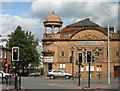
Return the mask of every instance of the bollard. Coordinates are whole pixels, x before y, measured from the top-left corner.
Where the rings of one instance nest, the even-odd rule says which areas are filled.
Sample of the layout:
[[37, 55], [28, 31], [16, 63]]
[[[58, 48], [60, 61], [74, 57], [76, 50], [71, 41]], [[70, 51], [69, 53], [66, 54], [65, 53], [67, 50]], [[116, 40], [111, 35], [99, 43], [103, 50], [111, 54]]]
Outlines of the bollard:
[[15, 89], [17, 89], [17, 76], [15, 76]]
[[11, 85], [11, 76], [9, 76], [9, 85]]
[[8, 85], [8, 76], [5, 76], [6, 81], [6, 85]]
[[21, 89], [21, 76], [19, 76], [19, 89]]
[[3, 80], [3, 72], [2, 75], [2, 85], [4, 83]]
[[14, 86], [15, 82], [15, 78], [12, 76], [11, 77], [11, 84], [14, 88], [15, 84]]

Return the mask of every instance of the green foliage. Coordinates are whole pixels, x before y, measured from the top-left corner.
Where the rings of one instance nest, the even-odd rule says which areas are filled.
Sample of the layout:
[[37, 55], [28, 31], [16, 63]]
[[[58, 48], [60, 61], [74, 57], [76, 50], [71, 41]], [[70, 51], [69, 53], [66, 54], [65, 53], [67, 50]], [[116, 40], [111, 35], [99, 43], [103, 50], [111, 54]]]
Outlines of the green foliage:
[[31, 73], [38, 72], [40, 72], [42, 76], [44, 72], [44, 68], [39, 68], [41, 69], [35, 69], [31, 70]]
[[41, 74], [42, 76], [44, 72], [44, 68], [41, 68]]
[[40, 72], [40, 69], [35, 69], [31, 70], [31, 73], [38, 72]]
[[36, 47], [38, 44], [38, 40], [35, 40], [34, 37], [31, 32], [26, 31], [26, 32], [22, 30], [22, 29], [19, 25], [14, 32], [11, 33], [9, 41], [7, 43], [7, 47], [12, 50], [12, 47], [19, 47], [19, 52], [20, 54], [19, 59], [19, 63], [17, 65], [21, 68], [22, 68], [26, 67], [24, 68], [28, 67], [29, 62], [30, 63], [34, 65], [38, 64], [40, 60], [39, 59], [39, 55], [36, 49]]

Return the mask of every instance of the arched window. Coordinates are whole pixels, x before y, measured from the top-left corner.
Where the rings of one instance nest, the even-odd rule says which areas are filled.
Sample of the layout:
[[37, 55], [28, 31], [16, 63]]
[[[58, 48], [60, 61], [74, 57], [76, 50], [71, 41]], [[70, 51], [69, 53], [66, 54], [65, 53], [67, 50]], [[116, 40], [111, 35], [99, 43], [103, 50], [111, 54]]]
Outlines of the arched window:
[[118, 50], [116, 53], [117, 58], [119, 55], [120, 55]]
[[95, 53], [96, 58], [97, 57], [101, 56], [100, 55], [100, 54], [97, 50]]
[[65, 55], [64, 51], [61, 51], [60, 56], [61, 57], [65, 57]]

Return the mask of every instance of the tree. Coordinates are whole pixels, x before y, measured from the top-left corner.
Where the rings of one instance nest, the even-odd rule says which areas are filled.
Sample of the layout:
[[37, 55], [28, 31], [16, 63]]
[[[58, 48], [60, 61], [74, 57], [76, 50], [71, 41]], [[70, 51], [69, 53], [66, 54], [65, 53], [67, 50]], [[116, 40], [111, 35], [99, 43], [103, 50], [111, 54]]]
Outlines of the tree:
[[17, 66], [23, 69], [27, 67], [28, 67], [28, 65], [29, 63], [34, 64], [32, 63], [37, 64], [39, 63], [39, 55], [37, 51], [36, 47], [38, 44], [38, 40], [35, 40], [34, 37], [31, 32], [26, 31], [26, 32], [22, 30], [23, 29], [19, 26], [17, 26], [16, 30], [13, 30], [15, 31], [11, 33], [9, 40], [7, 43], [7, 47], [10, 49], [12, 49], [12, 47], [19, 47], [19, 52], [20, 56], [19, 57], [19, 61], [17, 65], [19, 65]]

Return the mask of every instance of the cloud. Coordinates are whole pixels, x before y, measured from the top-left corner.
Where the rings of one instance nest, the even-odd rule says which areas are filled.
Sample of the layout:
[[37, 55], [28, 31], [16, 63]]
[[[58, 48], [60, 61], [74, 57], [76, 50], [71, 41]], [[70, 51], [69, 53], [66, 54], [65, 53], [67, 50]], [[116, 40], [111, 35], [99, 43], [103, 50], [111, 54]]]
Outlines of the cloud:
[[[54, 0], [52, 2], [54, 1], [55, 2], [109, 2], [107, 1], [112, 2], [118, 2], [120, 0], [56, 0], [58, 1]], [[37, 0], [0, 0], [0, 2], [30, 2], [35, 1]], [[50, 0], [39, 0], [39, 2], [50, 2], [52, 1]]]
[[[22, 17], [9, 14], [0, 14], [0, 20], [2, 20], [2, 22], [0, 22], [0, 28], [2, 31], [2, 35], [5, 36], [6, 36], [11, 33], [11, 31], [15, 30], [18, 25], [23, 26], [21, 27], [25, 30], [31, 31], [35, 36], [35, 38], [39, 38], [37, 39], [41, 40], [43, 36], [43, 22], [45, 18], [50, 12], [55, 11], [61, 18], [63, 22], [63, 27], [70, 24], [81, 20], [87, 17], [90, 17], [92, 21], [102, 26], [107, 26], [107, 3], [103, 2], [69, 2], [65, 2], [62, 0], [60, 2], [60, 0], [52, 2], [47, 2], [48, 0], [41, 1], [37, 0], [33, 2], [32, 1], [31, 10], [32, 14], [30, 18], [24, 18]], [[116, 3], [110, 3], [110, 20], [110, 24], [111, 26], [115, 25], [118, 26], [118, 4]], [[0, 33], [1, 35], [1, 30]]]
[[12, 2], [14, 0], [0, 0], [0, 2]]
[[[90, 17], [91, 19], [91, 20], [101, 25], [102, 26], [107, 26], [107, 2], [99, 2], [102, 0], [97, 0], [97, 2], [92, 2], [93, 1], [95, 0], [90, 0], [91, 2], [66, 2], [62, 0], [57, 0], [60, 2], [46, 2], [49, 0], [42, 1], [36, 0], [36, 1], [32, 3], [31, 8], [33, 16], [40, 18], [43, 22], [45, 18], [50, 12], [55, 11], [56, 11], [57, 14], [62, 18], [64, 26], [68, 25], [77, 21], [78, 20], [85, 19], [83, 18]], [[109, 8], [110, 6], [110, 24], [111, 26], [119, 24], [118, 23], [118, 4], [116, 3], [110, 3]], [[75, 0], [71, 0], [73, 1]], [[107, 1], [109, 0], [105, 0]]]
[[22, 18], [18, 16], [7, 14], [1, 14], [0, 16], [0, 20], [2, 20], [2, 23], [0, 23], [0, 26], [2, 26], [2, 36], [7, 36], [7, 34], [9, 34], [16, 29], [16, 28], [19, 24], [23, 29], [23, 30], [27, 30], [32, 32], [33, 35], [34, 33], [35, 38], [37, 38], [42, 39], [42, 35], [43, 31], [41, 29], [42, 24], [41, 23], [40, 19], [34, 19]]
[[35, 0], [33, 0], [0, 0], [0, 2], [31, 2]]

